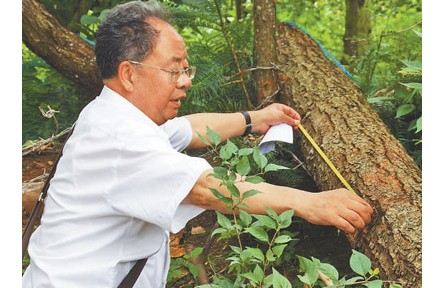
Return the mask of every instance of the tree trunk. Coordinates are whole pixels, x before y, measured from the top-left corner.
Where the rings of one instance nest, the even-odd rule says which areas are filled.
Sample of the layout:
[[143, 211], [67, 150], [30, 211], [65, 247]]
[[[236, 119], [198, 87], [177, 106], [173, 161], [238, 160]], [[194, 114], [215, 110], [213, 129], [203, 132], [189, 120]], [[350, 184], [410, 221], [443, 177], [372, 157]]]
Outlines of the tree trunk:
[[[289, 105], [301, 113], [303, 125], [354, 189], [374, 207], [373, 221], [364, 231], [348, 236], [352, 247], [366, 254], [381, 271], [381, 278], [401, 282], [404, 288], [421, 288], [422, 263], [421, 244], [422, 197], [421, 192], [421, 172], [419, 168], [403, 147], [387, 128], [359, 90], [343, 72], [332, 62], [327, 59], [318, 45], [308, 36], [290, 25], [282, 24], [279, 28], [279, 34], [277, 43], [278, 61], [283, 89], [281, 102]], [[323, 190], [341, 187], [341, 183], [334, 174], [301, 133], [297, 133], [297, 142], [309, 172], [318, 186]]]
[[276, 0], [254, 0], [254, 58], [253, 62], [255, 70], [253, 72], [253, 76], [257, 97], [256, 105], [263, 105], [268, 103], [270, 98], [276, 95], [278, 88], [277, 72], [270, 67], [275, 65], [277, 60], [276, 51]]
[[345, 54], [351, 57], [364, 55], [369, 44], [369, 37], [371, 33], [371, 0], [346, 0], [346, 11], [344, 45], [344, 50]]
[[[284, 89], [281, 101], [296, 108], [303, 117], [303, 124], [339, 170], [359, 194], [369, 201], [376, 210], [372, 224], [362, 232], [349, 237], [352, 246], [368, 255], [381, 272], [383, 278], [398, 281], [406, 287], [421, 287], [421, 200], [421, 171], [399, 143], [386, 127], [361, 93], [343, 73], [340, 69], [327, 59], [316, 43], [303, 33], [286, 25], [282, 25], [277, 43], [278, 61], [281, 72], [279, 76]], [[93, 49], [89, 44], [63, 27], [34, 0], [22, 0], [23, 42], [35, 53], [64, 76], [85, 88], [89, 93], [90, 99], [99, 93], [102, 85], [95, 62]], [[296, 142], [301, 144], [300, 149], [309, 171], [322, 190], [340, 187], [341, 183], [305, 139], [301, 138]], [[262, 62], [258, 59], [257, 66], [264, 65], [271, 66], [273, 54]], [[264, 47], [265, 52], [276, 48], [265, 41], [257, 44]], [[259, 22], [269, 22], [275, 27], [275, 21], [263, 15]], [[257, 27], [255, 39], [260, 39], [263, 30]], [[263, 92], [263, 97], [274, 93], [274, 88], [270, 88], [270, 92]], [[257, 87], [269, 87], [265, 81]]]
[[87, 93], [85, 97], [89, 100], [98, 95], [103, 85], [95, 61], [95, 57], [93, 47], [85, 41], [65, 28], [57, 21], [55, 17], [46, 11], [39, 3], [34, 0], [22, 0], [22, 40], [30, 50], [43, 59], [63, 76], [77, 84]]

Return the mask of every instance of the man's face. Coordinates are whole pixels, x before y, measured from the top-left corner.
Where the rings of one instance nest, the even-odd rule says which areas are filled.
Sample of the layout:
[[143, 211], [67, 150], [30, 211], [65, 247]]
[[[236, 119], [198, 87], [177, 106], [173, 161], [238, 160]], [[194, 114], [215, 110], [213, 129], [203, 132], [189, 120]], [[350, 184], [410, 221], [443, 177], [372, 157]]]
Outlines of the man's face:
[[[178, 75], [173, 75], [168, 72], [154, 68], [141, 65], [135, 65], [137, 79], [135, 87], [135, 104], [140, 109], [158, 125], [162, 125], [168, 120], [176, 117], [182, 101], [186, 96], [186, 91], [191, 85], [191, 80], [186, 74]], [[167, 23], [156, 18], [148, 20], [160, 31], [156, 43], [156, 44], [150, 56], [140, 62], [149, 65], [154, 66], [168, 70], [177, 70], [188, 67], [186, 46], [181, 36]]]

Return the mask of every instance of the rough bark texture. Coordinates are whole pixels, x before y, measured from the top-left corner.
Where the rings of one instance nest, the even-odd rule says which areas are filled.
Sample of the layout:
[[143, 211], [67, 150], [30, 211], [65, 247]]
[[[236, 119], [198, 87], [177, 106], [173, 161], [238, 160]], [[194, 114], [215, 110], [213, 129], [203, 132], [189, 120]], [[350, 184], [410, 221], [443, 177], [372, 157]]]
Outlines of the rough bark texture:
[[254, 61], [253, 59], [254, 67], [258, 69], [253, 71], [253, 76], [257, 97], [256, 105], [265, 104], [264, 102], [268, 102], [266, 98], [275, 95], [278, 89], [278, 80], [276, 70], [265, 68], [268, 67], [272, 67], [276, 62], [276, 19], [275, 0], [255, 0], [254, 3]]
[[86, 97], [91, 99], [99, 93], [102, 86], [102, 82], [100, 78], [98, 69], [95, 62], [95, 57], [93, 47], [88, 43], [62, 26], [51, 14], [44, 10], [42, 6], [34, 0], [22, 0], [22, 40], [29, 49], [42, 58], [62, 75], [77, 84], [87, 92]]
[[344, 45], [344, 51], [347, 55], [352, 56], [359, 56], [364, 55], [369, 45], [369, 40], [367, 40], [371, 33], [371, 0], [346, 0], [346, 17]]
[[[421, 191], [421, 171], [402, 146], [387, 128], [359, 90], [339, 68], [325, 57], [319, 46], [309, 37], [289, 24], [279, 25], [279, 36], [277, 40], [278, 62], [280, 69], [280, 79], [284, 88], [281, 101], [295, 108], [302, 114], [302, 124], [324, 151], [351, 186], [375, 208], [375, 212], [372, 223], [362, 232], [349, 236], [352, 247], [364, 253], [371, 258], [374, 266], [380, 269], [382, 278], [400, 282], [407, 288], [421, 287], [422, 264], [421, 243], [422, 198]], [[297, 133], [299, 147], [308, 169], [320, 189], [324, 190], [342, 187], [341, 183], [306, 139]]]

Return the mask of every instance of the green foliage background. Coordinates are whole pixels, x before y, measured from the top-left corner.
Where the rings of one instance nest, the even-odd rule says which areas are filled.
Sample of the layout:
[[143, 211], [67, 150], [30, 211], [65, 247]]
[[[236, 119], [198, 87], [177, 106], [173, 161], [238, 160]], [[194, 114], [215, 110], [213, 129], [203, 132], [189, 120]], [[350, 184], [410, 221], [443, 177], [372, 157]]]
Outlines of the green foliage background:
[[[356, 59], [349, 59], [348, 71], [352, 74], [352, 79], [361, 89], [389, 128], [421, 167], [422, 163], [422, 23], [422, 2], [414, 0], [373, 1], [372, 16], [372, 33], [366, 54]], [[242, 69], [247, 69], [243, 75], [249, 98], [255, 98], [254, 89], [248, 69], [252, 67], [253, 26], [252, 1], [244, 0], [244, 13], [242, 19], [236, 19], [234, 1], [220, 0], [164, 0], [164, 4], [169, 6], [174, 15], [176, 27], [188, 45], [189, 62], [198, 67], [198, 72], [179, 113], [184, 114], [203, 112], [223, 112], [238, 111], [247, 107], [246, 96], [240, 84], [239, 73], [233, 59], [234, 52]], [[86, 105], [80, 96], [80, 90], [22, 44], [22, 144], [30, 140], [49, 137], [57, 132], [53, 119], [44, 118], [39, 111], [39, 107], [46, 111], [48, 106], [57, 111], [56, 117], [59, 124], [59, 131], [73, 124], [82, 108]], [[343, 54], [343, 40], [345, 28], [345, 0], [279, 0], [277, 4], [277, 21], [290, 21], [301, 27], [320, 43], [324, 49], [340, 61], [345, 58]], [[129, 1], [105, 0], [89, 1], [94, 5], [87, 7], [80, 7], [81, 1], [42, 0], [41, 3], [67, 27], [89, 42], [94, 43], [94, 32], [104, 13], [116, 4]], [[277, 180], [286, 183], [286, 178], [299, 183], [287, 183], [290, 187], [301, 186], [305, 179], [287, 175], [286, 171], [275, 174], [271, 173], [266, 178], [269, 183]], [[283, 155], [273, 155], [275, 163], [288, 167], [293, 165], [285, 161]], [[308, 183], [306, 190], [311, 190], [312, 183]]]
[[[421, 69], [409, 77], [401, 71], [407, 68], [406, 63], [415, 63], [421, 67], [422, 51], [421, 40], [422, 2], [413, 0], [392, 0], [388, 1], [372, 1], [372, 32], [367, 53], [362, 57], [350, 60], [347, 69], [353, 76], [353, 80], [359, 85], [366, 97], [371, 98], [376, 110], [391, 130], [421, 166], [421, 81]], [[183, 0], [167, 0], [162, 2], [170, 7], [175, 19], [175, 25], [187, 43], [189, 52], [189, 62], [198, 67], [198, 73], [181, 110], [181, 114], [218, 111], [222, 112], [235, 111], [246, 108], [246, 96], [240, 84], [239, 72], [236, 67], [233, 56], [235, 53], [242, 70], [247, 69], [243, 77], [249, 98], [253, 99], [255, 95], [248, 68], [252, 68], [253, 23], [252, 10], [252, 1], [244, 1], [244, 13], [242, 19], [236, 19], [235, 1]], [[85, 103], [80, 100], [77, 88], [58, 74], [42, 60], [23, 47], [23, 127], [22, 142], [39, 138], [46, 138], [54, 133], [54, 120], [41, 117], [38, 106], [47, 110], [47, 105], [61, 112], [56, 115], [62, 129], [72, 124]], [[294, 1], [287, 0], [277, 3], [277, 21], [290, 21], [301, 27], [319, 42], [325, 50], [339, 60], [344, 59], [343, 50], [343, 40], [345, 28], [345, 0], [298, 0]], [[88, 41], [94, 43], [94, 32], [104, 12], [118, 3], [128, 1], [104, 0], [96, 1], [88, 7], [81, 7], [80, 2], [72, 1], [67, 6], [64, 0], [41, 0], [46, 8], [57, 17], [59, 21]], [[400, 117], [400, 109], [409, 107], [413, 109]], [[416, 97], [404, 96], [411, 93], [416, 93]], [[414, 89], [410, 83], [417, 83]], [[382, 97], [376, 102], [375, 97]]]
[[[242, 69], [252, 68], [253, 24], [252, 1], [244, 1], [244, 13], [242, 19], [236, 19], [236, 12], [233, 1], [207, 1], [172, 0], [162, 2], [171, 8], [175, 19], [175, 25], [187, 43], [190, 57], [189, 62], [198, 67], [198, 72], [188, 96], [181, 110], [181, 114], [218, 111], [236, 111], [246, 108], [247, 104], [233, 56], [234, 52]], [[422, 52], [421, 39], [422, 2], [413, 0], [394, 0], [390, 1], [374, 1], [372, 9], [372, 33], [367, 53], [358, 59], [350, 59], [350, 64], [347, 68], [368, 99], [386, 95], [390, 93], [409, 93], [412, 89], [400, 84], [413, 82], [420, 83], [419, 96], [406, 101], [407, 97], [400, 97], [396, 100], [374, 101], [375, 108], [388, 126], [421, 166], [421, 121], [417, 121], [417, 126], [413, 128], [411, 121], [421, 119], [421, 68], [414, 80], [401, 75], [400, 71], [406, 68], [406, 61], [421, 63]], [[42, 60], [23, 46], [23, 116], [22, 143], [40, 138], [46, 138], [55, 132], [54, 120], [41, 117], [38, 106], [47, 111], [47, 105], [60, 112], [56, 116], [62, 129], [74, 122], [81, 108], [85, 105], [78, 96], [79, 92], [74, 85], [62, 77]], [[291, 1], [277, 2], [277, 20], [296, 23], [319, 42], [325, 50], [339, 60], [343, 59], [343, 42], [345, 19], [345, 0], [327, 0], [311, 1], [307, 0]], [[97, 1], [88, 7], [82, 7], [74, 2], [67, 6], [64, 0], [42, 0], [45, 7], [59, 19], [59, 21], [88, 41], [94, 42], [94, 31], [100, 21], [101, 12], [123, 1]], [[255, 97], [250, 73], [246, 72], [243, 77], [248, 94], [251, 99]], [[403, 104], [413, 104], [416, 109], [405, 115], [397, 117], [397, 109]]]
[[78, 89], [69, 81], [64, 78], [44, 61], [33, 53], [24, 45], [22, 45], [22, 142], [25, 143], [29, 140], [36, 140], [40, 138], [48, 138], [53, 134], [57, 133], [54, 119], [49, 119], [42, 116], [39, 107], [45, 111], [49, 110], [48, 106], [59, 112], [54, 115], [59, 123], [59, 132], [65, 128], [73, 124], [77, 116], [84, 104], [80, 99]]

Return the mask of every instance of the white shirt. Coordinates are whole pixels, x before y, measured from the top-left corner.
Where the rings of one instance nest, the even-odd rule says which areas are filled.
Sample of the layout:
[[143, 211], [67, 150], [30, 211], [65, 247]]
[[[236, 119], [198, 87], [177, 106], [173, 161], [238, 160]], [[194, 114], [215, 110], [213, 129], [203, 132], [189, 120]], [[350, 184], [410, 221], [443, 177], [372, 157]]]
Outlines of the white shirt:
[[124, 98], [105, 86], [101, 94], [83, 109], [76, 123], [74, 132], [66, 144], [49, 189], [41, 224], [31, 237], [28, 249], [31, 260], [22, 280], [23, 288], [40, 287], [75, 287], [114, 288], [118, 285], [138, 259], [149, 257], [146, 265], [134, 287], [164, 287], [170, 261], [168, 239], [168, 232], [177, 233], [192, 218], [205, 211], [197, 206], [181, 204], [201, 174], [212, 167], [203, 159], [191, 157], [180, 152], [191, 142], [192, 132], [190, 124], [185, 118], [176, 118], [159, 126]]

